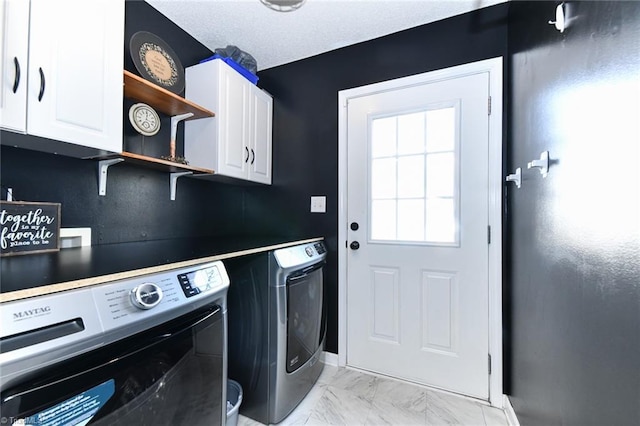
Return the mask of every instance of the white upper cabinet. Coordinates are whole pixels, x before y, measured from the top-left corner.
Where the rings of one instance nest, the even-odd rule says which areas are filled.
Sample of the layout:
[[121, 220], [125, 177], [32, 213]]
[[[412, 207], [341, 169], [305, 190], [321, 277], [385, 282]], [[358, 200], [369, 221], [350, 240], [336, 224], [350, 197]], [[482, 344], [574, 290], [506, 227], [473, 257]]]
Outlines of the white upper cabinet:
[[[249, 99], [249, 84], [246, 79], [232, 69], [227, 69], [226, 64], [218, 75], [219, 87], [219, 102], [218, 109], [214, 109], [217, 113], [219, 124], [219, 135], [218, 139], [220, 160], [217, 165], [213, 167], [216, 172], [223, 175], [241, 178], [246, 178], [248, 173], [249, 143], [250, 137], [249, 114], [250, 110]], [[220, 61], [215, 61], [219, 64], [224, 64]], [[209, 137], [210, 142], [214, 140]]]
[[26, 132], [26, 113], [27, 69], [29, 14], [29, 2], [24, 0], [3, 0], [0, 12], [0, 29], [2, 40], [0, 44], [1, 60], [0, 64], [2, 80], [0, 87], [0, 127], [11, 130], [21, 132]]
[[272, 180], [272, 120], [273, 100], [268, 94], [260, 90], [255, 90], [251, 92], [251, 115], [253, 122], [251, 128], [249, 170], [249, 179], [256, 182], [270, 184]]
[[191, 165], [214, 170], [216, 174], [267, 184], [271, 184], [272, 132], [272, 98], [246, 79], [222, 60], [213, 60], [186, 68], [186, 98], [210, 110], [215, 111], [215, 117], [185, 122], [185, 156]]
[[[26, 126], [27, 133], [92, 149], [76, 151], [81, 157], [95, 150], [96, 154], [122, 151], [122, 125], [124, 18], [124, 0], [31, 0], [29, 24], [28, 66], [22, 67], [28, 79]], [[34, 148], [57, 152], [56, 146], [43, 141], [42, 145]], [[14, 3], [28, 3], [24, 0], [4, 0], [11, 10]], [[74, 149], [65, 149], [65, 154], [74, 155]], [[3, 44], [13, 46], [13, 42], [5, 38]], [[4, 72], [3, 90], [7, 84], [7, 76]], [[7, 57], [3, 56], [5, 69]]]

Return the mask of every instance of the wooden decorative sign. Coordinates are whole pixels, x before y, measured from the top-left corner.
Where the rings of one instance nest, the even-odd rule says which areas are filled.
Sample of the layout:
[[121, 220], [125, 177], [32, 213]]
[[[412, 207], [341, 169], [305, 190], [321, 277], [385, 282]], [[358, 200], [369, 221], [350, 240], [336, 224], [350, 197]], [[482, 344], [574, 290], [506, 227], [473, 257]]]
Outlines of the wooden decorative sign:
[[6, 256], [55, 251], [59, 251], [60, 221], [60, 215], [61, 203], [14, 202], [0, 201], [0, 226], [1, 232], [0, 249], [0, 256]]

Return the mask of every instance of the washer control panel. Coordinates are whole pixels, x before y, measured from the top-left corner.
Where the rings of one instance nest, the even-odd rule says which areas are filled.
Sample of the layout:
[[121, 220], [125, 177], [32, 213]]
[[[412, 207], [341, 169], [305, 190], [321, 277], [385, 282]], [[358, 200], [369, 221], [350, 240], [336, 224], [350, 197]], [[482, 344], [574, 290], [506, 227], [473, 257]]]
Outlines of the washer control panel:
[[166, 320], [172, 316], [167, 313], [174, 311], [179, 311], [187, 308], [192, 309], [202, 301], [223, 296], [229, 284], [229, 279], [222, 262], [218, 261], [200, 265], [176, 269], [156, 274], [152, 274], [98, 286], [92, 289], [94, 301], [100, 317], [105, 329], [115, 328], [147, 318], [160, 317]]
[[150, 309], [156, 306], [161, 302], [163, 295], [162, 289], [154, 283], [145, 282], [131, 290], [130, 295], [131, 301], [136, 308], [145, 309]]
[[288, 247], [276, 250], [273, 253], [280, 267], [285, 268], [293, 267], [315, 262], [326, 257], [326, 250], [324, 244], [321, 242], [315, 242]]
[[178, 280], [186, 297], [188, 298], [220, 286], [222, 283], [223, 279], [217, 266], [215, 265], [208, 267], [199, 269], [178, 275]]
[[313, 246], [319, 256], [327, 252], [322, 242], [316, 242], [318, 243], [314, 243]]
[[94, 299], [102, 321], [108, 324], [121, 324], [134, 321], [142, 315], [152, 315], [172, 308], [179, 305], [180, 301], [176, 279], [168, 274], [162, 274], [139, 279], [127, 280], [99, 287], [93, 289]]

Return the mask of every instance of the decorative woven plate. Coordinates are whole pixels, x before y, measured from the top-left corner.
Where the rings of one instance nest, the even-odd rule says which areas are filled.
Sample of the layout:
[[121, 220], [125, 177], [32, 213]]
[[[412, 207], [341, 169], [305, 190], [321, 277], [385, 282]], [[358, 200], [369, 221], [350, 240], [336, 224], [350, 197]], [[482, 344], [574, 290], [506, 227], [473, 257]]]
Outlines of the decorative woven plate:
[[166, 89], [178, 94], [184, 89], [184, 69], [176, 53], [172, 50], [170, 46], [159, 37], [149, 32], [143, 31], [138, 31], [130, 38], [130, 53], [135, 66], [142, 77]]

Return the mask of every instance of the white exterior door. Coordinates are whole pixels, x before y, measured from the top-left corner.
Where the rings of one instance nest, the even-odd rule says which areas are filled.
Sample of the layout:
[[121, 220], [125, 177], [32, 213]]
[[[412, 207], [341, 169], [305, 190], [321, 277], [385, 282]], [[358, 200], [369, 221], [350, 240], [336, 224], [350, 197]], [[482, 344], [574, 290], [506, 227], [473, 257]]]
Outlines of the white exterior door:
[[460, 76], [395, 87], [348, 99], [347, 107], [347, 239], [350, 247], [347, 251], [347, 365], [484, 399], [489, 398], [489, 257], [488, 238], [489, 212], [489, 72], [479, 72]]

